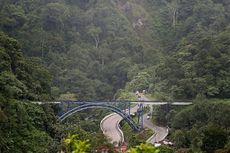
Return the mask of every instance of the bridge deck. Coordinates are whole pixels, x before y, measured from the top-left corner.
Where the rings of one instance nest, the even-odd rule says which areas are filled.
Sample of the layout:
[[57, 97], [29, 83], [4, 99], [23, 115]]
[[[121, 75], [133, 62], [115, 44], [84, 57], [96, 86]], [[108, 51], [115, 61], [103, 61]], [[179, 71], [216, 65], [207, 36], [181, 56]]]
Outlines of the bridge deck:
[[42, 101], [44, 102], [40, 101], [35, 101], [31, 103], [40, 104], [55, 104], [66, 103], [77, 104], [94, 103], [111, 103], [109, 104], [116, 103], [128, 103], [139, 104], [156, 105], [163, 105], [167, 104], [176, 105], [190, 105], [193, 103], [190, 101]]

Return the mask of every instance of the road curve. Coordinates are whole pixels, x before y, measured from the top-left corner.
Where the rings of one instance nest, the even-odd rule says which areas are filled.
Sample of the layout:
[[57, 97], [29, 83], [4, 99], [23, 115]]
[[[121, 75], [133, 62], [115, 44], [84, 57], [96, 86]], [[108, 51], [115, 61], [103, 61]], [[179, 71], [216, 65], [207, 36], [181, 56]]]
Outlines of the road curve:
[[166, 127], [162, 127], [154, 125], [151, 121], [151, 119], [147, 119], [147, 114], [145, 114], [144, 117], [144, 127], [146, 127], [154, 131], [154, 134], [145, 142], [153, 144], [157, 142], [159, 142], [165, 139], [165, 138], [168, 134], [168, 129]]
[[116, 145], [120, 144], [119, 143], [124, 141], [123, 131], [122, 133], [121, 129], [120, 131], [119, 124], [123, 118], [119, 115], [115, 113], [111, 113], [113, 114], [110, 114], [104, 117], [102, 121], [101, 122], [100, 126], [102, 131], [103, 131], [103, 133], [110, 141], [112, 143]]
[[[119, 123], [124, 119], [121, 116], [115, 113], [111, 113], [102, 119], [100, 126], [102, 130], [104, 135], [110, 140], [110, 142], [116, 145], [120, 145], [118, 144], [124, 142], [124, 136], [122, 131], [119, 126]], [[138, 108], [137, 104], [136, 106], [132, 107], [130, 111], [132, 113], [136, 112]]]
[[[111, 143], [118, 145], [123, 142], [124, 142], [124, 136], [122, 131], [119, 127], [119, 123], [121, 122], [123, 118], [119, 115], [115, 113], [112, 113], [103, 118], [103, 119], [101, 122], [100, 126], [102, 130], [104, 135], [109, 139]], [[156, 142], [163, 141], [168, 134], [168, 129], [165, 127], [160, 127], [155, 125], [151, 122], [152, 121], [147, 119], [147, 114], [145, 114], [144, 117], [144, 127], [146, 127], [153, 130], [154, 131], [154, 135], [151, 136], [146, 142], [153, 144]], [[134, 106], [136, 107], [131, 108], [131, 113], [133, 113], [137, 111], [138, 107], [138, 105]], [[143, 95], [142, 94], [143, 100], [144, 101], [149, 101], [149, 99]], [[144, 105], [146, 105], [145, 103]]]
[[[154, 144], [154, 143], [159, 142], [165, 139], [165, 138], [168, 134], [168, 129], [166, 127], [162, 127], [154, 125], [151, 120], [152, 119], [147, 119], [147, 114], [145, 114], [143, 118], [144, 118], [144, 127], [146, 127], [154, 131], [154, 134], [145, 142], [149, 143]], [[143, 100], [146, 101], [150, 101], [146, 96], [142, 95]], [[150, 107], [152, 107], [151, 104]]]

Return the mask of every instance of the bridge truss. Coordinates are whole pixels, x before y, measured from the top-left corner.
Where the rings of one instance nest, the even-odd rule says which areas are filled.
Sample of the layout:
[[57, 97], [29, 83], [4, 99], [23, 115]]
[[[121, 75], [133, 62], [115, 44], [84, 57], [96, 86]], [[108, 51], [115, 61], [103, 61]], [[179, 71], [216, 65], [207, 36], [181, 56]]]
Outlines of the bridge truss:
[[[129, 124], [131, 128], [138, 131], [142, 128], [143, 128], [143, 123], [144, 105], [150, 105], [148, 106], [159, 105], [163, 105], [167, 106], [167, 110], [169, 111], [169, 106], [174, 105], [190, 105], [193, 103], [190, 101], [185, 102], [181, 101], [170, 102], [164, 101], [108, 101], [58, 101], [54, 101], [52, 102], [33, 102], [31, 103], [40, 104], [58, 104], [60, 109], [58, 116], [59, 116], [59, 120], [62, 121], [73, 114], [83, 110], [95, 108], [103, 108], [108, 109], [118, 114]], [[138, 117], [138, 123], [135, 123], [130, 116], [130, 110], [131, 104], [135, 104], [138, 105], [137, 113]]]
[[[137, 110], [138, 118], [138, 123], [135, 123], [131, 117], [130, 115], [131, 103], [129, 102], [61, 102], [60, 101], [59, 106], [61, 109], [61, 110], [59, 114], [59, 120], [62, 121], [69, 117], [70, 116], [76, 113], [87, 109], [98, 108], [103, 108], [108, 109], [116, 113], [122, 117], [129, 125], [133, 130], [138, 131], [142, 128], [143, 128], [143, 104], [139, 105], [138, 112]], [[64, 111], [64, 106], [65, 108], [67, 107], [66, 111]]]

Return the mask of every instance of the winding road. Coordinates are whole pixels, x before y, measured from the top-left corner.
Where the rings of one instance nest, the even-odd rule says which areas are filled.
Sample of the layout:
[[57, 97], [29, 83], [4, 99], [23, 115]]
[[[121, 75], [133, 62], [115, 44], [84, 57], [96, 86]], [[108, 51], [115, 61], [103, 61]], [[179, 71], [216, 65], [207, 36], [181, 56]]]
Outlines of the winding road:
[[[122, 117], [115, 113], [113, 113], [109, 115], [105, 116], [101, 122], [100, 126], [102, 130], [104, 135], [109, 139], [111, 143], [118, 145], [123, 142], [124, 142], [124, 137], [123, 133], [119, 127], [119, 123], [121, 122], [122, 118]], [[153, 144], [156, 142], [162, 141], [168, 134], [168, 132], [167, 128], [154, 125], [153, 125], [152, 121], [147, 119], [147, 115], [145, 113], [144, 118], [144, 127], [146, 127], [153, 130], [154, 131], [154, 135], [150, 137], [147, 141], [149, 143]], [[135, 107], [131, 108], [131, 113], [133, 113], [137, 111], [138, 107], [137, 104]], [[149, 101], [149, 99], [142, 95], [143, 99], [143, 101]]]
[[146, 127], [154, 131], [154, 134], [145, 142], [153, 144], [157, 142], [159, 142], [165, 139], [165, 138], [168, 134], [168, 129], [164, 127], [157, 126], [152, 123], [151, 119], [147, 119], [147, 114], [145, 114], [144, 117], [144, 127]]
[[[153, 124], [151, 119], [147, 119], [147, 114], [145, 114], [144, 117], [144, 127], [146, 127], [154, 131], [154, 134], [145, 142], [149, 143], [154, 144], [157, 142], [159, 142], [165, 139], [168, 134], [168, 129], [165, 127], [163, 127], [157, 126]], [[150, 101], [150, 99], [149, 99], [144, 95], [142, 95], [142, 96], [145, 102], [146, 101]], [[151, 104], [150, 107], [152, 107]]]
[[[119, 115], [115, 113], [113, 113], [104, 117], [101, 122], [100, 126], [102, 130], [104, 135], [110, 140], [110, 142], [116, 145], [120, 145], [118, 144], [124, 142], [124, 136], [122, 131], [119, 126], [119, 124], [122, 120], [123, 118]], [[137, 104], [136, 106], [131, 108], [130, 113], [133, 113], [137, 111], [138, 107]]]
[[113, 143], [117, 145], [120, 143], [118, 142], [123, 142], [124, 140], [123, 132], [120, 130], [119, 125], [119, 124], [123, 118], [119, 115], [115, 113], [111, 113], [113, 114], [108, 115], [101, 121], [101, 125], [100, 125], [104, 135], [109, 139], [111, 143]]

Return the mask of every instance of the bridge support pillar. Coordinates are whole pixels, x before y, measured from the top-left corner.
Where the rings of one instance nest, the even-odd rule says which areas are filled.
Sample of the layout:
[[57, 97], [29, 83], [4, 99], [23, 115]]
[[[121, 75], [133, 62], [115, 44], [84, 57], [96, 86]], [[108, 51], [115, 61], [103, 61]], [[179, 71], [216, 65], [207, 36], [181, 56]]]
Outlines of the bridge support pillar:
[[150, 112], [152, 116], [153, 114], [153, 105], [149, 105], [150, 107]]
[[67, 113], [70, 109], [70, 102], [67, 102]]
[[62, 103], [58, 104], [58, 110], [59, 108], [58, 112], [58, 116], [61, 116], [64, 112], [64, 105], [65, 104]]
[[143, 128], [144, 120], [144, 116], [143, 118], [144, 113], [144, 109], [143, 104], [139, 104], [138, 113], [137, 111], [138, 115], [138, 125], [142, 128]]
[[141, 117], [141, 127], [143, 130], [144, 119], [144, 115], [143, 117], [144, 113], [144, 109], [143, 104], [140, 105], [141, 109], [141, 115], [140, 113]]
[[131, 103], [129, 101], [128, 106], [128, 111], [130, 117], [131, 106]]

